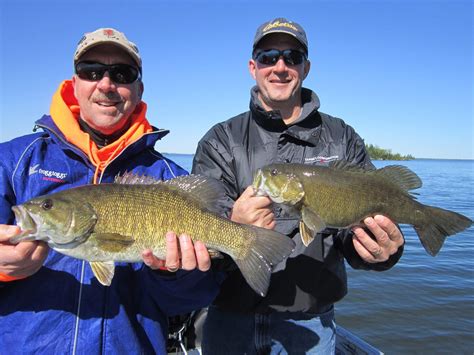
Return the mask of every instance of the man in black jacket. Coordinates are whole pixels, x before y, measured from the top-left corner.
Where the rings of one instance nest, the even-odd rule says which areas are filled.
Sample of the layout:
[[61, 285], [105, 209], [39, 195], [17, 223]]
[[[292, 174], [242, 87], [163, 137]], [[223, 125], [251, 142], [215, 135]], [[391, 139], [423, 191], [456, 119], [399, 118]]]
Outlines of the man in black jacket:
[[256, 170], [267, 164], [278, 162], [314, 164], [327, 164], [331, 161], [342, 160], [370, 169], [374, 168], [362, 140], [354, 129], [341, 120], [318, 111], [319, 101], [317, 94], [301, 86], [310, 69], [307, 40], [303, 28], [294, 22], [281, 18], [262, 24], [256, 32], [249, 70], [256, 83], [251, 92], [250, 110], [214, 126], [200, 141], [193, 161], [193, 172], [219, 178], [226, 186], [229, 199], [224, 201], [229, 217], [234, 221], [274, 229], [295, 240], [296, 249], [287, 260], [276, 266], [267, 296], [262, 298], [250, 289], [239, 271], [230, 265], [224, 266], [230, 271], [218, 297], [209, 309], [203, 332], [203, 353], [208, 354], [304, 353], [332, 354], [335, 350], [334, 304], [347, 294], [347, 281], [344, 259], [354, 268], [379, 271], [389, 269], [400, 259], [403, 249], [404, 239], [396, 225], [384, 216], [365, 218], [365, 227], [355, 227], [350, 230], [325, 229], [307, 248], [302, 244], [298, 226], [299, 217], [292, 212], [272, 204], [268, 197], [255, 196], [251, 183]]

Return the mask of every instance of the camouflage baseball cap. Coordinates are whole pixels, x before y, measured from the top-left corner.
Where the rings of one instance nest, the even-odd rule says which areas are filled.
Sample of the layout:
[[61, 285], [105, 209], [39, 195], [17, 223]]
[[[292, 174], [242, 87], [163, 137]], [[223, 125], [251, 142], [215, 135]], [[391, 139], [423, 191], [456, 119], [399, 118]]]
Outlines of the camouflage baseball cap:
[[92, 32], [86, 33], [84, 35], [78, 43], [74, 56], [74, 66], [79, 59], [86, 51], [95, 46], [108, 43], [114, 44], [125, 50], [137, 64], [141, 70], [142, 65], [142, 61], [137, 46], [133, 42], [129, 41], [123, 33], [112, 28], [101, 28]]
[[255, 49], [257, 45], [263, 37], [269, 34], [276, 33], [285, 33], [290, 35], [296, 38], [303, 46], [307, 54], [308, 52], [308, 44], [306, 34], [303, 28], [298, 23], [290, 21], [284, 18], [276, 18], [276, 19], [263, 23], [257, 30], [254, 39], [253, 49]]

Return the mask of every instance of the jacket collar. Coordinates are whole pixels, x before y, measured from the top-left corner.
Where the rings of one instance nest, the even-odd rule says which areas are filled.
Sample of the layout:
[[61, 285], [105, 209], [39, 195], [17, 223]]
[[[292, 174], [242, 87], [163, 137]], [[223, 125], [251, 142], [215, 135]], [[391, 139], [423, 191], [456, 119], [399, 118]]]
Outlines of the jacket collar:
[[258, 125], [268, 131], [273, 132], [285, 133], [297, 139], [309, 142], [315, 145], [319, 139], [321, 122], [321, 117], [318, 111], [320, 104], [318, 96], [311, 90], [302, 87], [302, 101], [303, 105], [300, 117], [298, 120], [289, 126], [285, 124], [278, 110], [270, 111], [266, 111], [262, 106], [258, 94], [258, 87], [254, 86], [251, 90], [250, 110], [254, 119]]
[[[69, 148], [75, 151], [79, 151], [85, 154], [76, 147], [68, 142], [66, 138], [62, 132], [57, 126], [51, 116], [47, 115], [43, 115], [40, 119], [35, 122], [36, 126], [40, 128], [49, 133], [52, 138], [65, 149]], [[148, 148], [153, 148], [156, 142], [165, 136], [171, 131], [164, 129], [159, 129], [151, 125], [152, 131], [144, 135], [138, 140], [134, 143], [126, 147], [127, 156], [132, 152], [131, 154], [138, 151]]]
[[146, 133], [152, 132], [152, 128], [145, 117], [147, 108], [146, 104], [143, 101], [138, 104], [135, 110], [129, 118], [130, 122], [129, 128], [115, 141], [101, 148], [97, 147], [96, 143], [91, 139], [90, 135], [82, 130], [78, 123], [80, 109], [74, 93], [74, 89], [71, 80], [65, 80], [60, 85], [57, 91], [53, 96], [50, 110], [50, 114], [56, 126], [62, 133], [66, 140], [82, 151], [87, 155], [90, 162], [96, 167], [98, 171], [101, 171], [128, 146], [136, 141]]

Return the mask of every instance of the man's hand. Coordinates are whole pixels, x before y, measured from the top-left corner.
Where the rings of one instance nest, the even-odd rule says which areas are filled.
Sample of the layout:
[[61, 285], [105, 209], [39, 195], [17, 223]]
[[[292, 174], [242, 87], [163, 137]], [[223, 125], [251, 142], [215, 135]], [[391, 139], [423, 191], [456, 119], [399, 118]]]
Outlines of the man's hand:
[[276, 223], [274, 213], [270, 207], [272, 203], [271, 198], [264, 196], [255, 196], [254, 190], [252, 186], [249, 186], [235, 202], [232, 210], [231, 219], [232, 221], [240, 223], [253, 225], [269, 229], [274, 229]]
[[201, 271], [206, 271], [210, 269], [211, 261], [207, 248], [203, 243], [199, 241], [193, 242], [190, 237], [184, 234], [180, 235], [178, 239], [174, 232], [168, 232], [166, 235], [166, 260], [159, 259], [154, 256], [151, 250], [146, 250], [141, 254], [146, 265], [153, 269], [165, 268], [171, 272], [175, 272], [179, 269], [190, 270], [197, 268]]
[[44, 242], [33, 241], [14, 244], [9, 243], [10, 238], [17, 235], [21, 232], [20, 228], [16, 226], [0, 224], [0, 273], [4, 275], [16, 278], [22, 278], [30, 276], [37, 272], [41, 267], [48, 254], [49, 248]]
[[386, 261], [392, 255], [396, 253], [399, 248], [404, 243], [404, 239], [398, 227], [387, 217], [380, 215], [375, 215], [377, 216], [365, 218], [364, 223], [371, 234], [372, 233], [375, 238], [375, 240], [369, 235], [365, 229], [359, 226], [352, 228], [354, 233], [353, 240], [353, 244], [357, 252], [363, 260], [369, 263], [377, 263]]

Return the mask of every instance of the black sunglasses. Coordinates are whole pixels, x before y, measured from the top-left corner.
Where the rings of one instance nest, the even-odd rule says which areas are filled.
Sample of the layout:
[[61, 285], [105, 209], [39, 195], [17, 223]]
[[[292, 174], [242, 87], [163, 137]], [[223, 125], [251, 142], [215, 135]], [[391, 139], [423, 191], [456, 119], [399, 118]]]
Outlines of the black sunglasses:
[[298, 50], [290, 49], [283, 50], [273, 49], [269, 49], [267, 50], [263, 50], [255, 53], [254, 59], [260, 63], [266, 65], [275, 65], [278, 61], [281, 56], [287, 65], [298, 65], [302, 63], [306, 60], [306, 54]]
[[96, 62], [87, 61], [83, 61], [76, 64], [75, 71], [78, 77], [84, 80], [93, 81], [97, 81], [101, 80], [106, 72], [108, 72], [111, 80], [118, 84], [131, 84], [140, 78], [141, 74], [139, 69], [134, 66], [126, 64], [116, 64], [108, 65]]

